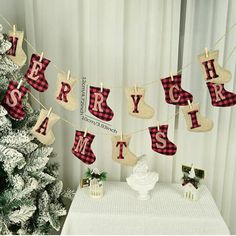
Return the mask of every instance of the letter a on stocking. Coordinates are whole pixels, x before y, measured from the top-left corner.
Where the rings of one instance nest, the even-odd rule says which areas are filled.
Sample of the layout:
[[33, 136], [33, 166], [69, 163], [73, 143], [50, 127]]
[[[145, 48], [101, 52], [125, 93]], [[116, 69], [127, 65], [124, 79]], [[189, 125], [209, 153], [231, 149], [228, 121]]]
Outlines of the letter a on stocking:
[[169, 140], [167, 136], [168, 126], [169, 125], [161, 125], [158, 127], [149, 127], [150, 136], [151, 136], [152, 147], [153, 151], [157, 152], [164, 155], [173, 155], [176, 153], [177, 149], [176, 145], [170, 141]]
[[209, 51], [207, 56], [206, 53], [199, 55], [198, 58], [202, 71], [204, 75], [204, 79], [209, 82], [214, 83], [222, 84], [227, 82], [230, 81], [231, 77], [231, 72], [221, 67], [218, 62], [219, 52], [219, 50], [214, 50], [216, 51]]
[[140, 88], [140, 87], [138, 88], [126, 88], [127, 105], [129, 114], [136, 117], [141, 118], [147, 119], [152, 117], [154, 115], [154, 111], [153, 108], [148, 105], [144, 102], [144, 96], [145, 92], [144, 88]]
[[26, 55], [22, 48], [22, 45], [24, 36], [24, 32], [22, 31], [14, 31], [16, 32], [10, 31], [8, 36], [10, 41], [12, 45], [10, 49], [9, 49], [7, 53], [9, 58], [16, 64], [21, 67], [24, 65], [27, 59]]
[[66, 109], [72, 111], [76, 110], [78, 107], [78, 100], [74, 94], [73, 90], [72, 90], [76, 82], [76, 79], [67, 76], [66, 74], [58, 73], [57, 79], [58, 78], [57, 84], [56, 95], [56, 101], [62, 106]]
[[95, 136], [96, 135], [94, 135], [90, 133], [86, 133], [86, 134], [82, 131], [76, 131], [75, 137], [74, 144], [72, 148], [72, 152], [76, 157], [86, 164], [90, 165], [91, 164], [95, 162], [96, 158], [92, 150], [91, 145]]
[[25, 75], [25, 78], [30, 85], [35, 89], [40, 92], [43, 92], [47, 90], [48, 88], [48, 83], [45, 77], [44, 73], [47, 67], [50, 62], [48, 59], [44, 58], [40, 61], [40, 56], [35, 54], [33, 54], [31, 58], [30, 64], [28, 69]]
[[89, 108], [88, 108], [90, 113], [100, 119], [104, 121], [109, 121], [113, 119], [114, 114], [110, 107], [107, 104], [107, 99], [111, 89], [95, 87], [90, 86], [90, 95]]
[[22, 101], [23, 97], [25, 96], [28, 91], [24, 86], [20, 86], [18, 90], [18, 82], [14, 81], [10, 81], [7, 91], [3, 99], [2, 104], [8, 112], [8, 113], [12, 118], [16, 120], [20, 120], [24, 119], [26, 114], [23, 108]]
[[129, 144], [131, 137], [132, 136], [124, 135], [123, 134], [122, 139], [120, 138], [122, 137], [118, 135], [112, 137], [112, 148], [113, 150], [112, 155], [112, 159], [117, 162], [123, 165], [134, 166], [136, 163], [138, 159], [137, 158], [129, 149]]
[[60, 119], [57, 115], [51, 112], [49, 114], [49, 111], [47, 110], [42, 109], [40, 113], [39, 117], [36, 123], [31, 132], [40, 142], [46, 145], [50, 145], [55, 141], [55, 137], [52, 131], [52, 128], [55, 123]]

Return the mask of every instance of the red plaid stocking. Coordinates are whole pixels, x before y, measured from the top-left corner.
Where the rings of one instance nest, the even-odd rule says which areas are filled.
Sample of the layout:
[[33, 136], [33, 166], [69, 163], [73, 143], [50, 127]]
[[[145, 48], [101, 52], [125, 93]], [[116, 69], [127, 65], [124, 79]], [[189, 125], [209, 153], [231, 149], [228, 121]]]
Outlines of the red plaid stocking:
[[161, 154], [168, 155], [173, 155], [176, 153], [177, 149], [176, 145], [170, 141], [169, 140], [167, 136], [168, 126], [169, 125], [160, 125], [158, 131], [158, 127], [149, 127], [149, 131], [151, 136], [152, 146], [152, 150]]
[[8, 112], [8, 113], [13, 119], [20, 120], [24, 119], [24, 118], [26, 114], [24, 110], [23, 111], [22, 99], [26, 94], [29, 91], [24, 86], [20, 86], [19, 90], [18, 88], [17, 90], [18, 82], [14, 81], [10, 81], [7, 91], [3, 99], [2, 104]]
[[35, 89], [40, 92], [43, 92], [47, 90], [48, 88], [48, 83], [45, 77], [44, 73], [47, 67], [50, 62], [51, 61], [45, 58], [43, 58], [40, 63], [40, 56], [35, 54], [33, 54], [31, 58], [30, 65], [25, 75], [25, 77], [28, 83]]
[[76, 131], [74, 144], [72, 148], [72, 153], [82, 161], [86, 164], [90, 165], [91, 164], [95, 162], [96, 158], [91, 148], [91, 145], [95, 136], [93, 134], [87, 133], [85, 137], [84, 136], [84, 132], [80, 131]]
[[161, 79], [162, 84], [165, 91], [165, 99], [167, 103], [180, 106], [188, 105], [188, 99], [191, 103], [193, 99], [193, 97], [190, 93], [186, 91], [181, 88], [181, 75], [176, 75], [174, 76], [173, 77], [173, 81], [171, 77], [166, 77], [168, 78]]
[[109, 94], [110, 93], [110, 89], [104, 88], [102, 90], [98, 87], [94, 87], [90, 86], [90, 96], [89, 109], [90, 113], [97, 117], [98, 118], [105, 121], [109, 121], [113, 119], [114, 114], [110, 107], [108, 106], [106, 102]]
[[213, 106], [222, 107], [234, 106], [236, 103], [236, 94], [231, 92], [229, 92], [224, 88], [224, 84], [217, 84], [209, 82], [208, 81], [207, 86], [211, 97], [212, 103]]

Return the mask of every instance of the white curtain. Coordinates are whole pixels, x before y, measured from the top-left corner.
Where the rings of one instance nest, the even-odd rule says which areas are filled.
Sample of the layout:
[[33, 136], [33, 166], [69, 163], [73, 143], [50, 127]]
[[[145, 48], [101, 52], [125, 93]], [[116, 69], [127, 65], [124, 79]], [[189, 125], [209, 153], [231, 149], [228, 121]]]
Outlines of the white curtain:
[[[236, 144], [236, 108], [220, 108], [212, 107], [210, 97], [199, 66], [196, 56], [204, 51], [205, 46], [211, 49], [220, 49], [219, 63], [224, 66], [232, 72], [232, 80], [225, 86], [227, 90], [236, 91], [235, 65], [236, 53], [226, 62], [228, 56], [235, 45], [236, 33], [236, 27], [215, 47], [215, 43], [236, 20], [236, 2], [232, 0], [125, 0], [37, 0], [33, 1], [29, 0], [0, 0], [0, 12], [25, 31], [26, 36], [39, 52], [43, 51], [46, 57], [64, 71], [71, 70], [72, 75], [78, 78], [79, 83], [75, 89], [79, 100], [81, 85], [79, 78], [86, 77], [91, 84], [99, 86], [102, 81], [104, 86], [112, 89], [107, 103], [115, 112], [114, 120], [110, 124], [120, 132], [128, 133], [155, 125], [157, 121], [169, 124], [168, 137], [178, 145], [177, 154], [173, 157], [162, 156], [152, 151], [150, 137], [147, 129], [132, 136], [130, 145], [130, 149], [138, 156], [146, 154], [151, 170], [157, 170], [160, 175], [160, 181], [167, 182], [179, 182], [181, 177], [181, 164], [193, 164], [197, 167], [205, 169], [206, 173], [205, 182], [210, 190], [224, 218], [232, 232], [236, 233], [236, 229], [233, 222], [236, 216], [236, 187], [235, 182], [236, 156], [233, 148]], [[75, 123], [78, 128], [83, 130], [87, 127], [89, 131], [96, 135], [93, 145], [93, 150], [97, 157], [96, 163], [92, 165], [108, 172], [109, 180], [124, 181], [126, 176], [131, 173], [132, 169], [118, 164], [111, 159], [112, 148], [110, 135], [104, 135], [104, 130], [81, 120], [79, 109], [73, 112], [66, 111], [57, 104], [53, 97], [55, 90], [57, 71], [53, 65], [49, 66], [46, 73], [49, 83], [48, 91], [38, 96], [41, 102], [65, 119]], [[195, 102], [199, 102], [201, 106], [201, 112], [214, 121], [214, 127], [211, 132], [201, 134], [191, 133], [186, 130], [183, 115], [173, 116], [178, 110], [173, 106], [165, 103], [164, 92], [159, 79], [175, 73], [191, 61], [192, 65], [184, 69], [182, 73], [182, 87], [193, 94]], [[76, 158], [71, 152], [75, 132], [74, 128], [61, 121], [55, 127], [56, 140], [54, 144], [54, 150], [58, 154], [55, 160], [61, 163], [61, 175], [66, 186], [76, 188], [82, 175], [87, 167]], [[126, 99], [124, 91], [121, 87], [140, 85], [154, 81], [158, 82], [145, 86], [146, 92], [145, 100], [156, 110], [154, 117], [149, 120], [135, 119], [128, 115], [126, 105]], [[33, 51], [28, 46], [28, 54], [29, 58]]]

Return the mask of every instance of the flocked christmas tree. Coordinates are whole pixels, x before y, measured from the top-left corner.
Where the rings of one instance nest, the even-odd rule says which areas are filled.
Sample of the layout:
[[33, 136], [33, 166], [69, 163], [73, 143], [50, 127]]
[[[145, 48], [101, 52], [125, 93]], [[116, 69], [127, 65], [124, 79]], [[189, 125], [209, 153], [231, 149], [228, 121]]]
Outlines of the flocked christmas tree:
[[[71, 198], [73, 194], [72, 191], [63, 191], [63, 185], [62, 181], [58, 179], [58, 164], [51, 162], [53, 148], [49, 146], [44, 146], [32, 136], [31, 130], [36, 122], [38, 116], [38, 112], [33, 110], [28, 102], [28, 95], [26, 94], [23, 100], [23, 107], [27, 117], [20, 121], [12, 119], [5, 108], [0, 104], [0, 234], [45, 234], [49, 233], [51, 229], [60, 230], [60, 218], [67, 213], [63, 201], [63, 197]], [[23, 79], [21, 69], [8, 58], [7, 53], [12, 44], [7, 40], [7, 36], [0, 33], [0, 100], [1, 104], [10, 81], [19, 81]], [[28, 86], [24, 81], [21, 85]]]

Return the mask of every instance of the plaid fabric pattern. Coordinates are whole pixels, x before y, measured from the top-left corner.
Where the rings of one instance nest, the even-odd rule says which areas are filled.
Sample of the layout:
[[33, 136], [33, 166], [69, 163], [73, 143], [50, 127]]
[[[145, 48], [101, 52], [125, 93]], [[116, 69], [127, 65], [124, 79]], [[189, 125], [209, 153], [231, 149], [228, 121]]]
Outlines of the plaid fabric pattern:
[[40, 56], [35, 54], [32, 54], [32, 55], [29, 67], [25, 75], [25, 78], [30, 85], [35, 89], [40, 92], [43, 92], [47, 90], [48, 88], [48, 83], [45, 77], [44, 73], [47, 67], [50, 62], [50, 60], [43, 58], [41, 62], [42, 64], [42, 69], [39, 69], [38, 67], [38, 73], [34, 76], [39, 76], [37, 80], [31, 80], [33, 79], [29, 78], [29, 75], [31, 75], [34, 63], [34, 61], [38, 61], [40, 60]]
[[202, 126], [198, 123], [198, 122], [196, 113], [200, 111], [198, 110], [194, 110], [187, 113], [190, 115], [191, 119], [192, 125], [190, 129], [192, 129], [197, 128]]
[[[18, 83], [17, 81], [10, 81], [8, 88], [4, 97], [2, 101], [2, 105], [8, 112], [8, 113], [13, 119], [18, 120], [23, 120], [26, 115], [25, 111], [23, 110], [22, 99], [26, 94], [28, 91], [26, 87], [22, 86], [18, 89], [20, 90], [17, 89]], [[14, 90], [18, 90], [19, 91], [21, 95], [17, 94], [17, 92], [13, 92], [12, 94], [10, 93]], [[8, 101], [13, 105], [10, 106], [7, 101]], [[17, 104], [14, 106], [13, 106], [15, 103]], [[13, 100], [14, 98], [15, 100], [15, 101]]]
[[8, 39], [10, 43], [11, 41], [12, 46], [11, 47], [7, 52], [7, 54], [12, 56], [16, 56], [16, 50], [18, 39], [18, 37], [14, 37], [10, 36]]
[[[90, 97], [89, 106], [88, 108], [90, 113], [97, 117], [98, 118], [104, 121], [109, 121], [113, 119], [114, 114], [110, 107], [107, 104], [107, 99], [110, 92], [110, 89], [104, 88], [102, 90], [98, 87], [96, 87], [90, 86]], [[100, 107], [96, 105], [96, 94], [100, 94], [103, 96], [103, 100], [101, 104], [102, 111], [99, 111], [99, 109], [94, 110], [94, 108]]]
[[[88, 133], [87, 133], [85, 138], [84, 136], [84, 132], [82, 131], [76, 131], [75, 137], [74, 144], [72, 148], [72, 153], [77, 157], [84, 163], [89, 165], [95, 162], [96, 158], [91, 148], [91, 145], [95, 136], [95, 135]], [[78, 147], [79, 141], [80, 143], [81, 147], [80, 145], [81, 149], [79, 148]], [[83, 146], [84, 145], [86, 146]]]
[[127, 147], [127, 143], [123, 141], [119, 141], [116, 143], [116, 147], [120, 146], [119, 147], [119, 157], [118, 155], [117, 159], [124, 159], [123, 152], [123, 146]]
[[[193, 95], [186, 91], [181, 88], [181, 75], [176, 75], [174, 76], [173, 77], [173, 82], [171, 78], [172, 77], [167, 77], [161, 80], [165, 93], [165, 99], [167, 103], [175, 105], [182, 106], [188, 105], [188, 101], [189, 99], [191, 103], [193, 99]], [[170, 90], [172, 86], [176, 86], [179, 88], [173, 88], [173, 96], [175, 100], [179, 100], [177, 102], [173, 102], [170, 97]]]
[[228, 91], [224, 89], [224, 84], [217, 84], [209, 82], [207, 82], [207, 86], [211, 97], [212, 105], [214, 106], [221, 107], [225, 107], [234, 106], [236, 103], [236, 94]]
[[[149, 127], [149, 131], [151, 138], [152, 146], [152, 150], [161, 154], [170, 156], [175, 154], [177, 150], [177, 146], [175, 144], [168, 140], [167, 133], [168, 129], [168, 125], [160, 125], [160, 129], [159, 131], [157, 127]], [[156, 145], [158, 144], [161, 146], [163, 146], [163, 143], [158, 141], [157, 138], [157, 133], [160, 132], [164, 134], [159, 136], [166, 142], [166, 143], [165, 147], [161, 148], [160, 148]]]

